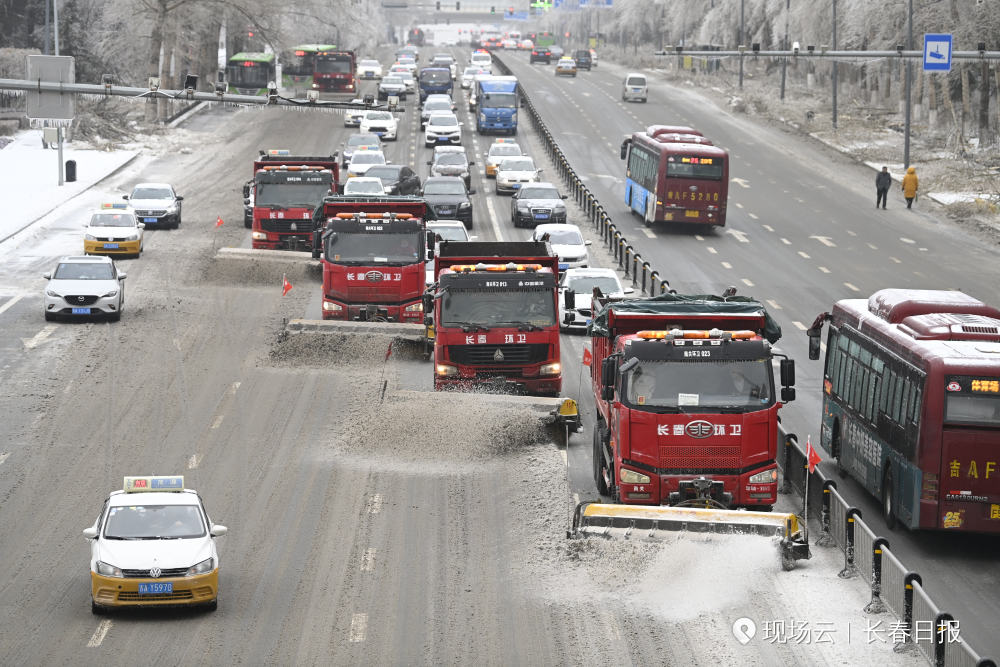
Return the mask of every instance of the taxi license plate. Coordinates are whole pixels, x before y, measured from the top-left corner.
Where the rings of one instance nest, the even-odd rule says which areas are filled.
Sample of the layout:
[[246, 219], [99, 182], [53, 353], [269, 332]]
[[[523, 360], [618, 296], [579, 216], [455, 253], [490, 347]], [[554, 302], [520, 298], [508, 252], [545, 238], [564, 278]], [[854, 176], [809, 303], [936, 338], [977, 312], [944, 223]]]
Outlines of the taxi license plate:
[[103, 246], [104, 249], [117, 249], [119, 248], [119, 244], [117, 243], [104, 243]]
[[158, 219], [154, 217], [153, 218], [149, 217], [146, 217], [142, 220], [146, 223], [154, 223], [158, 222]]
[[87, 315], [91, 314], [91, 308], [87, 307], [73, 307], [72, 310], [72, 314], [77, 315]]
[[685, 216], [689, 218], [696, 218], [700, 216], [700, 212], [696, 210], [686, 210], [685, 212]]
[[173, 582], [147, 582], [138, 584], [138, 592], [140, 595], [149, 594], [173, 594]]

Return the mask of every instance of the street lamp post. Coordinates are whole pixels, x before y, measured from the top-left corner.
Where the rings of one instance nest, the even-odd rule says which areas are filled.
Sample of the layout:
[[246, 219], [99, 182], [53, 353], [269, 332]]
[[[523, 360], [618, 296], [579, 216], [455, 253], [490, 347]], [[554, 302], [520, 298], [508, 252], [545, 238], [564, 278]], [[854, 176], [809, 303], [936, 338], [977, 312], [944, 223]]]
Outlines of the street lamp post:
[[[838, 81], [838, 64], [835, 58], [832, 64], [832, 125], [835, 130], [837, 129], [837, 103]], [[832, 17], [833, 21], [832, 34], [832, 47], [835, 52], [837, 48], [837, 0], [832, 0]]]
[[[905, 106], [904, 129], [904, 171], [910, 164], [910, 143], [911, 121], [911, 97], [912, 75], [912, 60], [907, 58], [905, 76]], [[908, 37], [907, 48], [912, 51], [913, 47], [913, 0], [908, 0], [908, 12], [907, 25]]]
[[[744, 43], [744, 18], [745, 0], [740, 0], [740, 25], [738, 39], [738, 46], [742, 46]], [[744, 57], [741, 49], [739, 61], [739, 86], [742, 90], [744, 75]]]
[[[782, 60], [780, 96], [781, 101], [785, 99], [787, 60], [787, 55]], [[786, 0], [785, 29], [783, 44], [783, 49], [787, 51], [789, 49], [788, 28], [789, 22], [790, 0]]]

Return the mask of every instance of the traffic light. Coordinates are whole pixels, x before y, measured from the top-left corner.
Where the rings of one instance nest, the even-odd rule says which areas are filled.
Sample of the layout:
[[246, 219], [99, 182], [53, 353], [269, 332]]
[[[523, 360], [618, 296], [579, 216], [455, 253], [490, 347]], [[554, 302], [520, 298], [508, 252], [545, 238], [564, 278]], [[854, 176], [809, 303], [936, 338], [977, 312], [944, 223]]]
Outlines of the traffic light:
[[491, 14], [495, 14], [496, 13], [495, 6], [491, 6], [490, 11]]
[[436, 10], [440, 11], [441, 9], [441, 4], [440, 0], [437, 0], [436, 5]]
[[456, 1], [455, 8], [456, 6], [456, 11], [460, 11], [461, 7], [461, 3], [458, 1]]
[[568, 31], [566, 32], [565, 33], [565, 38], [569, 38], [570, 36], [570, 32]]

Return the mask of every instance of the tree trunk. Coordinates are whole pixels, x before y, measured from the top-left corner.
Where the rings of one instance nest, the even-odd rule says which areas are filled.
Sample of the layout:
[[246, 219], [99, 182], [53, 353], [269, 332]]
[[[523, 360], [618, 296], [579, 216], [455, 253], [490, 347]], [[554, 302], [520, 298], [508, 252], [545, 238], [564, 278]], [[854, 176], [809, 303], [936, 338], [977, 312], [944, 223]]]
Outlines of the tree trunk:
[[[177, 65], [177, 29], [175, 15], [167, 19], [163, 33], [163, 71], [161, 75], [161, 87], [168, 89], [175, 90], [179, 88], [176, 69]], [[166, 122], [173, 110], [172, 100], [160, 97], [158, 101], [158, 118], [160, 122]]]
[[[161, 51], [163, 44], [163, 27], [166, 22], [168, 11], [167, 0], [158, 0], [152, 29], [148, 65], [148, 77], [161, 78]], [[151, 123], [157, 120], [157, 105], [154, 97], [150, 96], [147, 100], [145, 115], [145, 120]]]
[[978, 120], [980, 147], [984, 147], [992, 144], [991, 128], [989, 122], [989, 109], [991, 93], [991, 82], [989, 74], [989, 65], [985, 58], [981, 63]]
[[966, 129], [969, 117], [971, 115], [970, 94], [970, 89], [969, 72], [967, 67], [963, 65], [961, 68], [961, 79], [962, 107], [960, 131], [960, 136], [964, 138], [966, 135]]

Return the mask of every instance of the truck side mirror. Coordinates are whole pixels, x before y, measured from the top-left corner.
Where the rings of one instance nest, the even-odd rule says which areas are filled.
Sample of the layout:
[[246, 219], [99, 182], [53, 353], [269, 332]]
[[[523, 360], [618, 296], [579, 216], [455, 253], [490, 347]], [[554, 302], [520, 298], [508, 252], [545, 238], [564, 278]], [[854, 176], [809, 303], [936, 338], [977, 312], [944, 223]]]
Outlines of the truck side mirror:
[[576, 294], [574, 290], [569, 288], [564, 291], [564, 305], [566, 310], [572, 310], [576, 308]]
[[807, 334], [809, 339], [808, 346], [808, 358], [811, 360], [818, 360], [820, 356], [820, 344], [821, 344], [819, 331], [814, 332], [810, 330]]
[[431, 313], [433, 312], [433, 295], [430, 291], [423, 293], [422, 297], [423, 311], [425, 315], [425, 318], [431, 317]]
[[781, 385], [784, 387], [793, 387], [795, 383], [795, 364], [794, 360], [785, 358], [780, 360], [780, 373]]
[[601, 374], [602, 387], [613, 390], [615, 382], [616, 364], [616, 358], [610, 357], [602, 361]]
[[792, 401], [795, 399], [796, 393], [795, 389], [792, 387], [783, 387], [781, 391], [781, 399], [782, 403], [787, 403]]
[[601, 392], [601, 396], [602, 400], [609, 401], [614, 400], [614, 386], [610, 387], [602, 387]]
[[250, 197], [250, 185], [248, 184], [244, 184], [243, 189], [243, 196], [245, 199]]
[[312, 246], [311, 250], [313, 259], [319, 259], [321, 255], [322, 231], [323, 230], [317, 229], [313, 231], [312, 238]]

